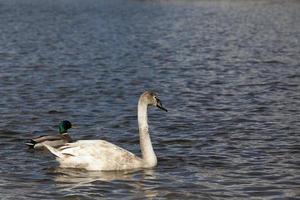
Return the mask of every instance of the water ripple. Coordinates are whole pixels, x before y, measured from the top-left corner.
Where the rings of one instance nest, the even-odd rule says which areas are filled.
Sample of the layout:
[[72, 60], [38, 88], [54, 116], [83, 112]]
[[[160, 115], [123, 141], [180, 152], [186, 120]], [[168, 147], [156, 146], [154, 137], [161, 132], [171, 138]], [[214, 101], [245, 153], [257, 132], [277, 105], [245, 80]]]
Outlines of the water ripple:
[[[294, 0], [282, 2], [276, 1], [127, 1], [113, 0], [109, 1], [33, 0], [26, 1], [13, 0], [0, 2], [0, 66], [0, 163], [0, 194], [3, 199], [117, 199], [296, 199], [300, 196], [299, 123], [300, 115], [299, 76], [299, 2]], [[28, 150], [24, 143], [29, 138], [44, 134], [56, 133], [58, 121], [67, 119], [79, 127], [69, 131], [74, 139], [106, 139], [140, 155], [136, 114], [137, 97], [146, 89], [156, 90], [169, 112], [165, 113], [149, 108], [149, 122], [153, 145], [158, 157], [158, 166], [152, 170], [107, 173], [59, 169], [52, 155], [47, 152]]]

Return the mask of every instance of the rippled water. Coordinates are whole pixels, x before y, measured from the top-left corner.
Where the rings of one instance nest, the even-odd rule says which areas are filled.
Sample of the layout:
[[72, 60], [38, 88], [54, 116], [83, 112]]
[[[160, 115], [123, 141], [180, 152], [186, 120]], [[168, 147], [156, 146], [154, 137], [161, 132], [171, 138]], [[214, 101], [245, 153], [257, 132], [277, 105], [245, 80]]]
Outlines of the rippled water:
[[[149, 1], [113, 0], [109, 1], [95, 0], [27, 0], [0, 0], [0, 199], [114, 199], [118, 198], [131, 199], [269, 199], [300, 198], [300, 11], [300, 1], [273, 1], [269, 0], [255, 1]], [[139, 154], [136, 115], [137, 97], [146, 89], [156, 90], [169, 113], [165, 113], [155, 109], [150, 109], [149, 116], [152, 139], [158, 158], [158, 166], [151, 170], [102, 173], [60, 169], [50, 153], [29, 151], [24, 144], [26, 139], [43, 134], [54, 134], [59, 121], [66, 119], [78, 125], [79, 129], [71, 129], [70, 133], [74, 139], [106, 139]]]

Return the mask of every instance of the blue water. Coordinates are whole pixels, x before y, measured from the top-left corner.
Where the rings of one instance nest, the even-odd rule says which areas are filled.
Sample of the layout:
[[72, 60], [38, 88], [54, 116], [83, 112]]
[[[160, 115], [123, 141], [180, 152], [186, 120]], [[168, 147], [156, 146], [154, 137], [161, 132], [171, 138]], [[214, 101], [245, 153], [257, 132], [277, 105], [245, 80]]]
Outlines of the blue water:
[[[274, 0], [250, 1], [236, 0], [190, 1], [78, 0], [0, 0], [0, 195], [1, 199], [199, 199], [300, 199], [300, 2], [295, 0], [280, 1]], [[141, 170], [133, 172], [111, 172], [107, 173], [60, 169], [52, 156], [47, 151], [37, 152], [27, 150], [24, 142], [29, 138], [43, 134], [56, 134], [58, 122], [68, 120], [77, 125], [78, 129], [69, 129], [73, 139], [105, 139], [140, 155], [136, 114], [136, 106], [139, 95], [149, 89], [156, 91], [169, 112], [165, 113], [153, 108], [149, 111], [149, 122], [153, 145], [158, 158], [158, 166], [151, 170]]]

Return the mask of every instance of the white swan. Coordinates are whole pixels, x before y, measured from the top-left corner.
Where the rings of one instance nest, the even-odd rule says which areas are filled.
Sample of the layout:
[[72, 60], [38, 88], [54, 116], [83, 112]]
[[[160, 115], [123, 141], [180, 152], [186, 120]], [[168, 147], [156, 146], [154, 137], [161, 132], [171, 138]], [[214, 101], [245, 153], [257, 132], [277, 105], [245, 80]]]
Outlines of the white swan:
[[147, 110], [148, 105], [155, 106], [165, 111], [167, 111], [162, 105], [154, 92], [145, 91], [140, 97], [138, 103], [138, 121], [140, 141], [140, 145], [142, 156], [141, 158], [126, 150], [113, 144], [103, 140], [80, 140], [76, 142], [67, 144], [57, 149], [45, 144], [44, 145], [49, 151], [55, 155], [57, 160], [62, 168], [77, 168], [89, 170], [107, 171], [118, 170], [128, 170], [142, 168], [151, 168], [157, 165], [157, 159], [153, 149], [148, 129]]

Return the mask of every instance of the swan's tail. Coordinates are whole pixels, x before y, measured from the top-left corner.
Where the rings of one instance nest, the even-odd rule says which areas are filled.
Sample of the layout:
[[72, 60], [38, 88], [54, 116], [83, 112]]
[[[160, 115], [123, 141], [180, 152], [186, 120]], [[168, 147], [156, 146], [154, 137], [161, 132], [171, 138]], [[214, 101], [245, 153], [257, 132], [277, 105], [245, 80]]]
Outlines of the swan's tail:
[[52, 147], [44, 143], [43, 144], [51, 153], [60, 158], [62, 158], [66, 156], [59, 151], [59, 150]]

